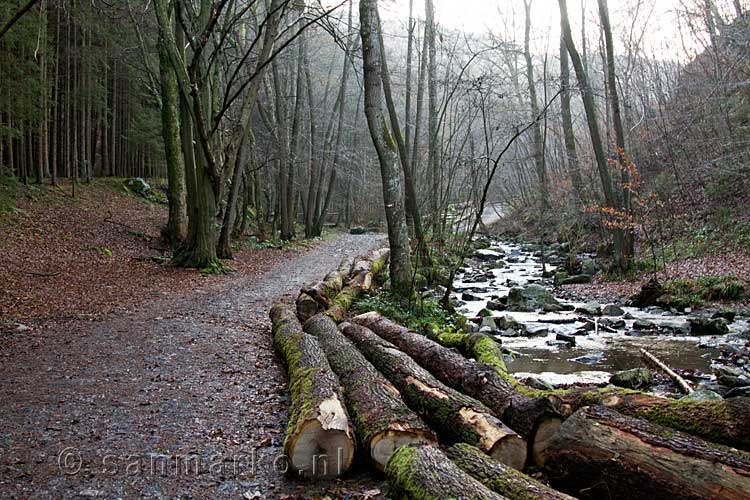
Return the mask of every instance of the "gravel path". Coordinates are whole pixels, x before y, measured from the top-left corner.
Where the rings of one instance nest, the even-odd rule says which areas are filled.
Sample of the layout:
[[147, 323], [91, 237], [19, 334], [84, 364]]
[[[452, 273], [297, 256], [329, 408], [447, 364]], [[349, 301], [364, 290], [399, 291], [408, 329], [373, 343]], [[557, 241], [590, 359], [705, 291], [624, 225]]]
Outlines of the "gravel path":
[[[307, 485], [297, 485], [280, 472], [286, 466], [280, 453], [288, 406], [288, 393], [284, 371], [272, 350], [267, 313], [274, 300], [290, 300], [302, 284], [313, 282], [338, 265], [343, 255], [362, 254], [384, 243], [382, 236], [342, 236], [280, 261], [260, 276], [242, 276], [218, 286], [207, 286], [181, 298], [161, 297], [126, 314], [113, 316], [97, 323], [77, 322], [73, 331], [44, 333], [39, 341], [16, 353], [4, 353], [0, 373], [0, 498], [103, 498], [107, 499], [302, 498], [319, 493]], [[378, 488], [366, 474], [363, 480], [356, 478], [324, 487], [333, 495], [355, 489]]]

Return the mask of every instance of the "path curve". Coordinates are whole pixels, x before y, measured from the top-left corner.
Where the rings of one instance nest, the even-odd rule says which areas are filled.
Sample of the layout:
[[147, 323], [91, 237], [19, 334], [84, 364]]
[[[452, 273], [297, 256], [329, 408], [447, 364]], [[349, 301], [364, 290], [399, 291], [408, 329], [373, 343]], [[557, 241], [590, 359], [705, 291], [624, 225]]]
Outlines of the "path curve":
[[82, 322], [75, 331], [46, 335], [42, 345], [5, 358], [0, 371], [0, 498], [95, 498], [120, 499], [278, 498], [295, 492], [297, 485], [279, 472], [284, 466], [281, 449], [289, 399], [283, 369], [272, 350], [267, 313], [274, 300], [292, 300], [301, 285], [319, 280], [346, 255], [360, 255], [386, 243], [381, 235], [343, 235], [323, 242], [312, 249], [280, 260], [261, 275], [239, 277], [219, 286], [207, 286], [179, 299], [162, 297], [127, 314], [116, 315], [96, 323]]

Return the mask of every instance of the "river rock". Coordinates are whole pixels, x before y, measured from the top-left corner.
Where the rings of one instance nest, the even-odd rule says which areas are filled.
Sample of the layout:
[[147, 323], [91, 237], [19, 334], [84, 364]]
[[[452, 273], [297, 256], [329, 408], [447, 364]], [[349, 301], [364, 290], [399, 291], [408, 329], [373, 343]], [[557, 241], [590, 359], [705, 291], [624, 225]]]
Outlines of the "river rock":
[[475, 252], [474, 256], [479, 260], [487, 262], [493, 262], [498, 260], [504, 257], [504, 253], [499, 252], [494, 250], [484, 249], [480, 249]]
[[616, 373], [610, 378], [609, 383], [616, 386], [631, 389], [638, 389], [650, 386], [653, 382], [653, 373], [649, 370], [645, 368], [635, 368], [633, 369], [621, 371]]
[[602, 311], [601, 305], [597, 303], [589, 303], [581, 306], [575, 309], [575, 312], [592, 316], [596, 316], [601, 315]]
[[723, 399], [721, 395], [713, 391], [702, 388], [700, 388], [689, 394], [679, 399], [685, 401], [706, 401], [721, 400]]
[[523, 382], [528, 386], [533, 389], [547, 391], [555, 389], [552, 385], [545, 381], [536, 377], [529, 377]]
[[522, 288], [518, 287], [511, 288], [508, 295], [507, 305], [509, 310], [516, 311], [532, 312], [544, 308], [545, 305], [560, 305], [559, 303], [545, 287], [537, 284], [531, 284]]
[[596, 274], [600, 269], [598, 265], [595, 260], [590, 258], [587, 258], [582, 261], [581, 266], [582, 274], [590, 275], [592, 276]]
[[484, 318], [483, 316], [480, 325], [480, 331], [484, 328], [489, 328], [490, 331], [494, 332], [498, 330], [495, 320], [490, 316], [485, 316]]
[[614, 304], [610, 304], [603, 307], [601, 315], [610, 317], [615, 316], [622, 316], [626, 313], [622, 308]]
[[506, 306], [499, 301], [494, 300], [490, 300], [487, 304], [486, 309], [488, 309], [491, 311], [502, 311], [506, 309]]
[[471, 302], [483, 300], [481, 298], [471, 293], [467, 292], [463, 292], [461, 296], [461, 300], [468, 302]]
[[719, 375], [717, 378], [718, 383], [727, 387], [734, 388], [750, 386], [750, 378], [746, 376], [737, 376], [723, 375]]
[[725, 396], [726, 399], [737, 397], [750, 397], [750, 386], [746, 386], [744, 387], [734, 388], [727, 392]]
[[574, 335], [567, 334], [563, 333], [557, 333], [556, 336], [556, 340], [566, 342], [572, 346], [576, 346], [576, 339]]
[[545, 326], [541, 325], [530, 326], [526, 327], [528, 337], [546, 337], [549, 333], [549, 328]]
[[548, 340], [545, 344], [551, 347], [572, 347], [573, 345], [566, 341], [560, 340]]
[[556, 284], [563, 286], [563, 285], [586, 284], [591, 283], [592, 280], [592, 276], [588, 274], [580, 274], [557, 280], [556, 279]]
[[570, 361], [588, 365], [592, 365], [600, 363], [604, 358], [604, 352], [595, 352], [588, 354], [582, 356], [570, 359]]
[[712, 319], [717, 319], [721, 318], [725, 319], [728, 323], [732, 323], [736, 316], [736, 311], [729, 309], [724, 309], [714, 313], [712, 316]]
[[613, 329], [621, 329], [626, 327], [626, 321], [620, 318], [616, 319], [610, 318], [603, 318], [599, 321], [600, 326], [604, 326]]
[[729, 333], [729, 329], [727, 324], [727, 320], [723, 318], [712, 318], [698, 317], [696, 318], [690, 318], [689, 323], [691, 327], [691, 333], [694, 335], [724, 335]]

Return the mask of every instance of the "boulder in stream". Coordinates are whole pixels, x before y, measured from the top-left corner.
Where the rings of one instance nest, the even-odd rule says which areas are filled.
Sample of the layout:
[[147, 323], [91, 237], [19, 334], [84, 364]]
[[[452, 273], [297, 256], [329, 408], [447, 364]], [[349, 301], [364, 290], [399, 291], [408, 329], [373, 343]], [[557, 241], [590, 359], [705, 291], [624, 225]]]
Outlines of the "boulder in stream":
[[592, 279], [592, 276], [587, 274], [580, 274], [576, 275], [570, 276], [566, 278], [556, 279], [556, 284], [561, 286], [563, 285], [586, 284], [591, 283]]
[[509, 310], [516, 311], [533, 312], [542, 309], [546, 306], [560, 306], [559, 303], [545, 287], [537, 284], [530, 284], [522, 288], [520, 287], [514, 287], [509, 291], [507, 303]]
[[737, 397], [750, 397], [750, 386], [746, 386], [744, 387], [734, 388], [729, 391], [725, 396], [726, 399]]
[[725, 335], [729, 333], [729, 329], [727, 324], [727, 320], [723, 318], [715, 318], [697, 317], [695, 318], [690, 318], [689, 322], [691, 329], [691, 333], [694, 335]]
[[626, 313], [622, 308], [614, 304], [610, 304], [603, 307], [601, 315], [610, 317], [614, 316], [622, 316]]
[[588, 365], [592, 365], [600, 363], [604, 358], [604, 352], [593, 352], [595, 353], [590, 353], [582, 356], [570, 359], [570, 361]]
[[504, 253], [498, 251], [486, 249], [480, 249], [475, 252], [474, 257], [481, 261], [489, 262], [493, 262], [499, 260], [504, 257]]
[[683, 401], [706, 401], [721, 400], [723, 399], [721, 395], [713, 391], [703, 388], [698, 388], [692, 393], [680, 398]]
[[575, 312], [592, 316], [597, 316], [601, 315], [602, 311], [601, 305], [597, 303], [589, 303], [581, 306], [575, 309]]
[[640, 367], [632, 369], [616, 372], [610, 379], [610, 384], [620, 387], [631, 389], [640, 389], [650, 386], [653, 382], [653, 374], [650, 370]]

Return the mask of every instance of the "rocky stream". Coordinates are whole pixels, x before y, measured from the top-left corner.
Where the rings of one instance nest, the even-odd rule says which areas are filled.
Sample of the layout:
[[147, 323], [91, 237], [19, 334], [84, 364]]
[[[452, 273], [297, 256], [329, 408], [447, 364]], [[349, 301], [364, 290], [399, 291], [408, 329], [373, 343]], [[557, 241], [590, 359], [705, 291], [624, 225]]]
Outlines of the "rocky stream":
[[[454, 302], [474, 330], [490, 334], [503, 345], [508, 368], [518, 378], [540, 388], [559, 387], [580, 384], [613, 384], [625, 387], [646, 389], [663, 395], [678, 392], [676, 386], [658, 370], [652, 371], [643, 358], [641, 349], [646, 349], [691, 382], [696, 389], [691, 398], [719, 398], [750, 394], [750, 318], [738, 315], [729, 310], [668, 310], [654, 306], [642, 308], [635, 307], [626, 299], [613, 296], [609, 303], [581, 302], [568, 293], [550, 277], [566, 257], [564, 248], [558, 245], [545, 249], [546, 273], [543, 274], [542, 251], [538, 246], [488, 240], [485, 249], [477, 250], [458, 274], [454, 287]], [[594, 259], [587, 255], [576, 256], [583, 274], [567, 279], [569, 283], [584, 281], [598, 270]]]

